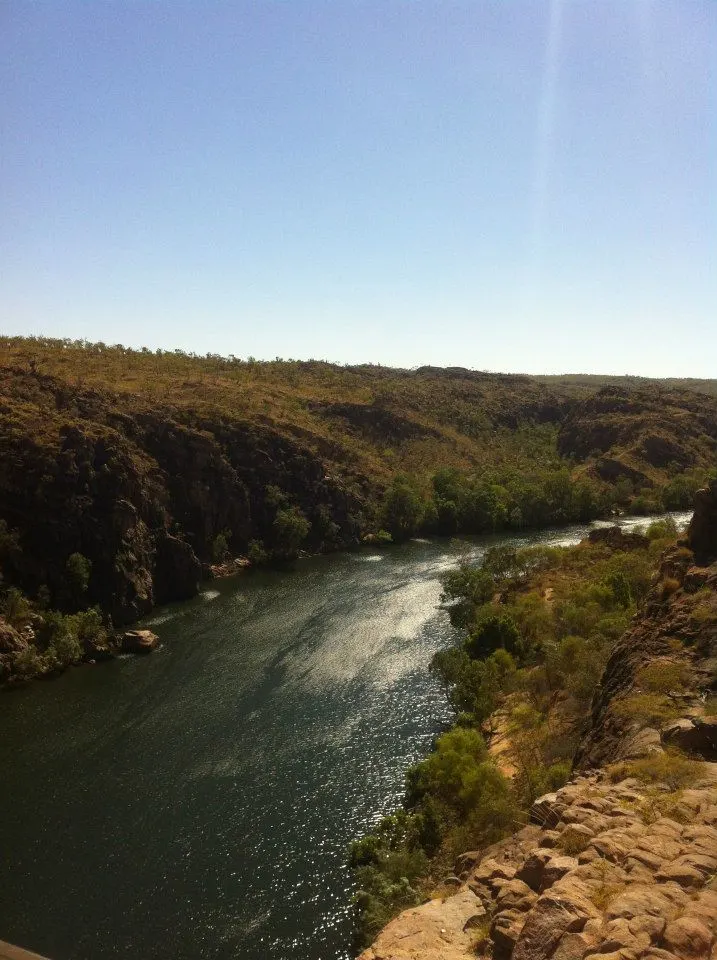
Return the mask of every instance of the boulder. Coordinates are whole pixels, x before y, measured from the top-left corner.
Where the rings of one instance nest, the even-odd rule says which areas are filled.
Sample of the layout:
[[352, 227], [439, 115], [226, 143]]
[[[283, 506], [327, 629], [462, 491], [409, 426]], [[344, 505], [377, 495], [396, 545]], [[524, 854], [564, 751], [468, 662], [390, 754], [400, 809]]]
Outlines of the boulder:
[[650, 542], [648, 536], [635, 532], [624, 532], [621, 527], [616, 525], [596, 528], [589, 533], [588, 540], [591, 544], [603, 544], [616, 551], [629, 551], [639, 549], [647, 549]]
[[150, 630], [142, 629], [126, 631], [121, 637], [121, 650], [124, 653], [139, 654], [148, 654], [157, 648], [159, 644], [159, 637]]
[[663, 940], [667, 949], [683, 958], [698, 957], [708, 957], [714, 938], [714, 927], [712, 931], [700, 920], [694, 917], [683, 916], [668, 923], [663, 934]]
[[189, 599], [197, 594], [202, 572], [201, 565], [190, 545], [185, 541], [164, 532], [157, 540], [153, 581], [154, 585], [154, 602], [160, 604], [178, 600]]
[[554, 953], [564, 934], [582, 932], [589, 918], [598, 916], [598, 912], [592, 903], [578, 891], [562, 890], [551, 890], [542, 895], [528, 915], [513, 953], [513, 960], [544, 960]]
[[717, 761], [717, 717], [708, 717], [706, 718], [682, 718], [673, 722], [662, 731], [662, 739], [665, 744], [676, 747], [690, 754], [712, 762]]
[[704, 566], [717, 558], [717, 480], [712, 480], [706, 488], [697, 491], [695, 495], [694, 513], [688, 529], [688, 542], [699, 564]]
[[498, 958], [506, 958], [511, 956], [525, 923], [525, 913], [515, 909], [507, 909], [495, 914], [490, 929], [490, 936], [493, 942], [493, 957]]

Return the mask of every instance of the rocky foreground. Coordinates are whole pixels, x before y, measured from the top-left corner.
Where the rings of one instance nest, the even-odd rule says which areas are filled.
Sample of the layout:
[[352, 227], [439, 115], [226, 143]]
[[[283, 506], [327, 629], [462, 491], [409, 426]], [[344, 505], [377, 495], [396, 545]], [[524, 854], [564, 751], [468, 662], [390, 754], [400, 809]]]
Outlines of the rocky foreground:
[[704, 779], [682, 792], [670, 815], [662, 815], [654, 793], [633, 777], [613, 784], [602, 771], [580, 776], [556, 793], [541, 798], [531, 810], [531, 819], [542, 821], [523, 828], [512, 837], [480, 852], [464, 854], [458, 892], [402, 914], [383, 931], [374, 945], [362, 954], [362, 960], [459, 960], [489, 955], [516, 960], [581, 960], [592, 956], [622, 960], [714, 957], [717, 920], [717, 764], [704, 763]]
[[[534, 802], [529, 823], [508, 839], [458, 858], [455, 876], [446, 878], [443, 895], [400, 915], [389, 924], [358, 960], [468, 960], [477, 956], [508, 960], [655, 960], [717, 958], [717, 718], [706, 715], [705, 702], [717, 685], [717, 481], [700, 494], [688, 537], [664, 557], [648, 603], [613, 653], [594, 702], [592, 728], [576, 758], [574, 778], [563, 788]], [[640, 702], [639, 676], [646, 663], [683, 664], [690, 672], [692, 687], [669, 698], [678, 715], [665, 722], [631, 716], [625, 705]]]

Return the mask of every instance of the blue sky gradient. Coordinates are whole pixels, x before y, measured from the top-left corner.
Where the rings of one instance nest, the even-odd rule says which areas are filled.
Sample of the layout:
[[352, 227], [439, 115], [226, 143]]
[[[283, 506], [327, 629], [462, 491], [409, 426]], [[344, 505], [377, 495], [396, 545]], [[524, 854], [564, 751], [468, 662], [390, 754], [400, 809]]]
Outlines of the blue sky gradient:
[[712, 0], [303, 0], [226, 2], [167, 0], [3, 0], [0, 17], [0, 330], [267, 358], [278, 356], [410, 366], [428, 363], [507, 371], [632, 373], [656, 376], [717, 376], [717, 4]]

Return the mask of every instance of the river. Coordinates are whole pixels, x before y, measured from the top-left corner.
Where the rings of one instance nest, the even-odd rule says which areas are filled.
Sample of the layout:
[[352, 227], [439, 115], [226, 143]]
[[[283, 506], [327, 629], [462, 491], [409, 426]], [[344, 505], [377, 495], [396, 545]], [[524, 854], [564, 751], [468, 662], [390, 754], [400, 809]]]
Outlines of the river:
[[193, 601], [158, 611], [146, 624], [160, 636], [162, 648], [151, 656], [76, 667], [58, 678], [0, 694], [0, 937], [60, 960], [102, 960], [129, 955], [148, 960], [340, 960], [350, 956], [352, 886], [345, 864], [347, 845], [401, 801], [405, 769], [428, 752], [432, 740], [450, 718], [445, 697], [427, 668], [433, 654], [458, 638], [439, 605], [440, 577], [467, 547], [475, 557], [495, 543], [575, 543], [587, 533], [586, 525], [519, 536], [475, 538], [469, 541], [421, 540], [383, 549], [304, 560], [291, 572], [260, 572], [213, 585]]

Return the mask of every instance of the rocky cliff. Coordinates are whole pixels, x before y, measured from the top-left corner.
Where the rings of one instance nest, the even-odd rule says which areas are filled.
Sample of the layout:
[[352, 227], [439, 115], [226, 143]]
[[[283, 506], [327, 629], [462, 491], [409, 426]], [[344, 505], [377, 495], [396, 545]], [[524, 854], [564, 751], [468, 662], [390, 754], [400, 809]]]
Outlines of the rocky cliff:
[[455, 876], [446, 879], [443, 895], [398, 916], [359, 960], [466, 960], [480, 956], [508, 960], [663, 960], [717, 957], [717, 720], [711, 699], [717, 688], [717, 483], [697, 496], [695, 515], [686, 537], [664, 555], [647, 603], [612, 653], [596, 696], [589, 733], [577, 753], [573, 778], [565, 787], [534, 802], [528, 823], [509, 839], [459, 857]]
[[79, 552], [92, 563], [86, 603], [101, 605], [117, 625], [133, 621], [159, 603], [190, 597], [196, 592], [203, 566], [211, 562], [214, 539], [228, 530], [229, 547], [236, 553], [244, 552], [252, 538], [272, 546], [274, 508], [268, 503], [267, 488], [274, 485], [290, 504], [302, 510], [311, 524], [306, 549], [345, 546], [357, 540], [361, 522], [362, 495], [348, 490], [343, 480], [329, 475], [319, 454], [267, 426], [219, 416], [213, 418], [166, 406], [124, 402], [121, 396], [102, 391], [73, 387], [55, 377], [14, 369], [0, 374], [3, 415], [0, 419], [0, 515], [7, 530], [0, 548], [4, 577], [34, 596], [44, 587], [53, 606], [73, 608], [66, 568], [68, 556]]

